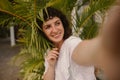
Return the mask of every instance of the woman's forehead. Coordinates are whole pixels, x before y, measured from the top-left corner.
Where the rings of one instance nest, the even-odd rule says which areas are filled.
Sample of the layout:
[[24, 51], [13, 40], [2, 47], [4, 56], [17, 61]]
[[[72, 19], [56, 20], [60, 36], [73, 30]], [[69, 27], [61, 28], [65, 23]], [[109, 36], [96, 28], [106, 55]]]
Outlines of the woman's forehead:
[[49, 19], [42, 24], [45, 25], [53, 23], [57, 21], [60, 21], [60, 18], [56, 17], [52, 17], [54, 18]]

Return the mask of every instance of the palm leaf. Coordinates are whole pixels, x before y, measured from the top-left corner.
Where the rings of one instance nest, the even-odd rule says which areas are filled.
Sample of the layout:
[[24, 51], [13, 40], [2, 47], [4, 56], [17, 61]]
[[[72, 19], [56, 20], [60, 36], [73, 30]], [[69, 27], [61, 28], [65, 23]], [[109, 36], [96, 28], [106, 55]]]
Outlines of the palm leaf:
[[[80, 34], [86, 30], [84, 30], [82, 29], [85, 29], [85, 27], [89, 22], [89, 21], [94, 19], [94, 17], [93, 17], [97, 11], [99, 11], [107, 9], [108, 7], [114, 3], [114, 1], [112, 0], [90, 0], [90, 3], [86, 5], [88, 6], [84, 9], [84, 10], [80, 16], [79, 15], [76, 10], [76, 14], [77, 16], [76, 23], [77, 21], [76, 25], [77, 25], [75, 29], [76, 33], [76, 34], [82, 36]], [[83, 39], [88, 39], [88, 37], [90, 38], [94, 38], [93, 37], [85, 36]], [[95, 22], [92, 24], [97, 24]], [[81, 33], [81, 28], [83, 31]], [[90, 26], [89, 29], [90, 31]]]

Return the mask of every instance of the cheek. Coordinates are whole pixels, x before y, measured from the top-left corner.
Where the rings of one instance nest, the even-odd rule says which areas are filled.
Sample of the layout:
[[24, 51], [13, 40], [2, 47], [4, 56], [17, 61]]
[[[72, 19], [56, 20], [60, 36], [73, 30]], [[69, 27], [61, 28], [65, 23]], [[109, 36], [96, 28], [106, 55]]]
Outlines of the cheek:
[[64, 28], [62, 24], [61, 26], [61, 30], [64, 32]]
[[49, 37], [49, 33], [50, 35], [49, 31], [45, 30], [43, 30], [44, 35], [47, 37]]
[[64, 33], [64, 28], [62, 26], [62, 30]]

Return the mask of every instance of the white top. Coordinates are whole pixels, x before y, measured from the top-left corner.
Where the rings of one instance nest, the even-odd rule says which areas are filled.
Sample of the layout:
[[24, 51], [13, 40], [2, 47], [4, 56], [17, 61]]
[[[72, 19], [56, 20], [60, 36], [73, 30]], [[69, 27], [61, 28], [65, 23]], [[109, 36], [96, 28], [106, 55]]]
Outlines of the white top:
[[[85, 67], [87, 66], [82, 66], [78, 65], [74, 62], [72, 61], [71, 56], [72, 53], [75, 48], [78, 44], [80, 41], [81, 43], [81, 39], [78, 37], [70, 36], [72, 37], [70, 37], [64, 41], [63, 45], [61, 47], [59, 55], [58, 61], [56, 65], [55, 72], [55, 80], [96, 80], [94, 73], [94, 68], [93, 66], [89, 66]], [[48, 66], [48, 64], [45, 60], [45, 71], [46, 73]]]

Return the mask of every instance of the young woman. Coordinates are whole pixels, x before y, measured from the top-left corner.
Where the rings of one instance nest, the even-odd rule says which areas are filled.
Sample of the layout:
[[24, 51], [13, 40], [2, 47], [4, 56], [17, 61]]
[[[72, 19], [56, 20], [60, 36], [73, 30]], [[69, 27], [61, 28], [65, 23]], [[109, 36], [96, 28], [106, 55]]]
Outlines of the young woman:
[[41, 33], [44, 34], [45, 39], [46, 39], [54, 45], [55, 46], [51, 49], [48, 49], [47, 53], [45, 57], [45, 71], [43, 77], [44, 80], [96, 80], [94, 73], [94, 67], [92, 66], [84, 66], [78, 65], [72, 60], [71, 56], [75, 47], [81, 42], [81, 39], [77, 37], [73, 36], [72, 37], [72, 32], [67, 19], [65, 15], [60, 11], [52, 7], [47, 7], [47, 8], [43, 10], [44, 21], [37, 19], [37, 22], [41, 29], [42, 29]]

